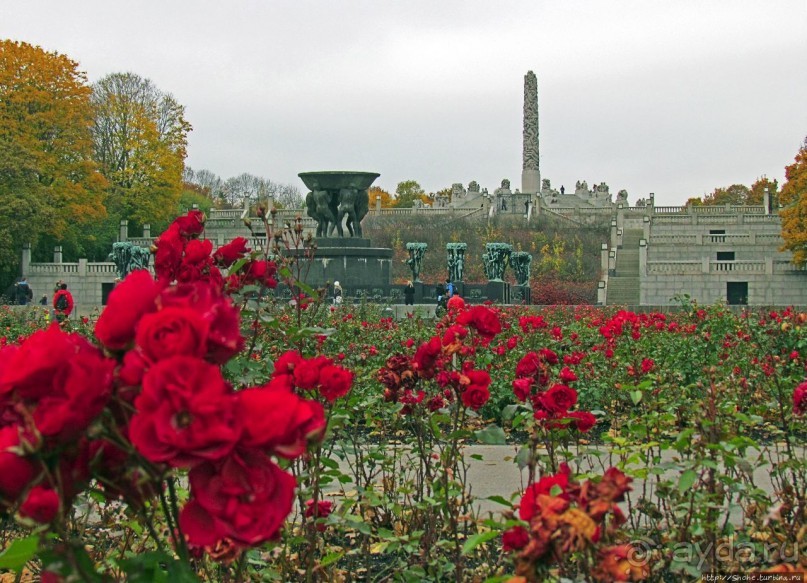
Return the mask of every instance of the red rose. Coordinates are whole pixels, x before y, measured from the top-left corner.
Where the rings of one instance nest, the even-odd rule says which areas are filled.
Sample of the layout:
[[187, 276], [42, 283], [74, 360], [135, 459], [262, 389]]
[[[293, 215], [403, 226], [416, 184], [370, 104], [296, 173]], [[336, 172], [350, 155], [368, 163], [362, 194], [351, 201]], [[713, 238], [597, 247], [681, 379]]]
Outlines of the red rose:
[[447, 303], [447, 309], [450, 311], [454, 311], [458, 312], [463, 310], [465, 307], [465, 303], [464, 299], [460, 296], [455, 294], [450, 297]]
[[95, 327], [95, 335], [103, 346], [112, 350], [118, 350], [125, 349], [134, 340], [136, 325], [142, 316], [156, 310], [155, 300], [161, 288], [147, 270], [136, 270], [128, 275], [121, 283], [116, 286], [109, 296], [107, 305], [98, 320]]
[[200, 358], [204, 357], [207, 351], [207, 337], [210, 323], [204, 320], [199, 312], [192, 309], [168, 307], [147, 315], [142, 318], [137, 328], [136, 343], [147, 360], [154, 362], [177, 355], [192, 356]]
[[[560, 467], [559, 472], [553, 475], [544, 476], [537, 482], [530, 485], [525, 491], [519, 506], [519, 517], [523, 520], [528, 521], [540, 511], [540, 506], [538, 500], [538, 496], [555, 496], [568, 501], [569, 496], [567, 490], [569, 486], [570, 470], [567, 464], [563, 463]], [[553, 495], [553, 490], [557, 487], [559, 493]]]
[[538, 352], [540, 358], [548, 363], [548, 364], [553, 365], [557, 364], [559, 361], [558, 357], [556, 353], [550, 349], [546, 348], [541, 348]]
[[41, 486], [36, 486], [30, 490], [26, 499], [20, 507], [19, 512], [21, 516], [29, 518], [39, 523], [44, 524], [50, 523], [55, 517], [58, 512], [60, 502], [57, 492], [49, 488]]
[[237, 414], [244, 425], [240, 445], [269, 450], [280, 456], [292, 459], [302, 454], [305, 450], [309, 441], [320, 439], [325, 430], [324, 410], [318, 402], [303, 399], [288, 390], [280, 379], [274, 379], [267, 385], [239, 391], [236, 395], [238, 403]]
[[69, 441], [84, 430], [89, 423], [102, 411], [111, 393], [113, 373], [115, 362], [105, 358], [101, 352], [80, 335], [64, 333], [55, 322], [48, 330], [35, 332], [6, 360], [0, 374], [0, 395], [13, 394], [28, 406], [38, 430], [45, 437], [62, 442]]
[[17, 426], [10, 425], [0, 428], [0, 499], [5, 498], [12, 501], [16, 500], [34, 477], [35, 473], [35, 468], [31, 461], [21, 455], [20, 446], [19, 430]]
[[185, 243], [180, 233], [179, 229], [172, 225], [155, 240], [154, 265], [155, 273], [160, 280], [170, 282], [175, 280], [182, 260], [182, 256]]
[[353, 379], [353, 375], [351, 371], [336, 365], [330, 365], [322, 367], [319, 377], [320, 394], [330, 402], [332, 402], [348, 393], [351, 387]]
[[[309, 518], [324, 519], [330, 515], [332, 511], [332, 502], [325, 500], [319, 500], [315, 506], [313, 499], [310, 499], [305, 502], [306, 507], [305, 516]], [[316, 527], [319, 532], [324, 532], [327, 526], [319, 519]]]
[[221, 288], [207, 281], [196, 281], [196, 282], [180, 284], [167, 289], [159, 295], [158, 302], [163, 308], [172, 307], [191, 309], [197, 312], [209, 325], [207, 337], [207, 359], [218, 364], [223, 364], [242, 349], [245, 342], [240, 330], [240, 312], [230, 299], [222, 295]]
[[125, 353], [122, 364], [117, 373], [120, 386], [127, 387], [135, 387], [142, 384], [142, 379], [149, 365], [149, 364], [144, 358], [140, 350], [134, 349]]
[[524, 527], [516, 526], [502, 533], [502, 538], [503, 550], [506, 552], [510, 552], [516, 550], [520, 550], [528, 544], [529, 540], [529, 533]]
[[279, 530], [292, 509], [296, 479], [281, 469], [263, 454], [254, 450], [236, 451], [218, 464], [206, 463], [198, 466], [191, 470], [189, 477], [192, 498], [181, 511], [179, 521], [182, 529], [191, 544], [198, 546], [212, 546], [226, 537], [241, 546], [254, 546], [277, 537]]
[[567, 367], [563, 367], [559, 375], [560, 380], [564, 383], [577, 382], [578, 378], [574, 372]]
[[277, 284], [275, 277], [278, 268], [274, 262], [265, 260], [253, 260], [246, 264], [244, 271], [244, 279], [246, 284], [256, 283], [271, 288], [275, 288]]
[[472, 308], [462, 313], [457, 319], [458, 324], [470, 326], [476, 329], [479, 334], [489, 339], [501, 332], [502, 328], [501, 323], [495, 311], [485, 306], [479, 305]]
[[483, 406], [490, 398], [490, 393], [487, 386], [479, 385], [471, 385], [463, 391], [461, 395], [461, 398], [464, 405], [474, 410], [477, 410]]
[[429, 341], [422, 344], [417, 350], [413, 359], [412, 368], [417, 371], [420, 376], [424, 378], [429, 379], [433, 377], [435, 373], [434, 369], [437, 359], [441, 353], [442, 346], [440, 336], [434, 336]]
[[526, 401], [530, 395], [533, 382], [532, 378], [527, 377], [523, 378], [518, 378], [514, 380], [512, 384], [515, 396], [522, 402]]
[[203, 212], [197, 209], [192, 209], [184, 216], [176, 218], [168, 229], [175, 228], [182, 237], [189, 238], [201, 234], [204, 229], [204, 225], [206, 218]]
[[243, 237], [237, 237], [229, 243], [217, 249], [213, 256], [214, 262], [221, 267], [229, 267], [251, 250], [247, 246], [247, 240]]
[[560, 384], [556, 384], [540, 396], [540, 402], [544, 409], [552, 413], [564, 413], [576, 404], [577, 400], [577, 392], [573, 389], [565, 385]]
[[798, 385], [794, 391], [793, 396], [793, 410], [795, 415], [803, 415], [807, 409], [807, 380]]
[[292, 374], [296, 386], [304, 390], [314, 389], [320, 381], [320, 372], [324, 366], [331, 364], [330, 358], [322, 357], [315, 357], [310, 359], [302, 359], [295, 367]]
[[217, 460], [229, 454], [240, 436], [241, 428], [235, 413], [235, 398], [225, 383], [218, 367], [188, 356], [175, 356], [159, 362], [149, 369], [143, 380], [143, 390], [135, 401], [137, 411], [130, 421], [130, 440], [149, 461], [164, 462], [177, 467], [191, 466], [205, 460]]
[[516, 367], [516, 377], [520, 378], [527, 377], [531, 377], [537, 374], [540, 369], [541, 364], [541, 360], [539, 356], [536, 352], [529, 352], [523, 356]]
[[586, 433], [592, 429], [596, 423], [597, 419], [592, 413], [584, 411], [577, 411], [575, 412], [568, 413], [569, 418], [573, 419], [572, 425], [579, 431], [582, 433]]

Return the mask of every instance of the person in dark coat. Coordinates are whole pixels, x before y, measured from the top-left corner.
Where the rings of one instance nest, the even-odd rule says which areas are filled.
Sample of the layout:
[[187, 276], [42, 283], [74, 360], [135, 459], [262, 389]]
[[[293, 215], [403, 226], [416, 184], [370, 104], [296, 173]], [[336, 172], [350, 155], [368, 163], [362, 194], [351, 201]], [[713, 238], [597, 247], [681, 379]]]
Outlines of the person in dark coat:
[[404, 293], [405, 305], [414, 305], [414, 299], [415, 289], [412, 281], [408, 281], [404, 289]]

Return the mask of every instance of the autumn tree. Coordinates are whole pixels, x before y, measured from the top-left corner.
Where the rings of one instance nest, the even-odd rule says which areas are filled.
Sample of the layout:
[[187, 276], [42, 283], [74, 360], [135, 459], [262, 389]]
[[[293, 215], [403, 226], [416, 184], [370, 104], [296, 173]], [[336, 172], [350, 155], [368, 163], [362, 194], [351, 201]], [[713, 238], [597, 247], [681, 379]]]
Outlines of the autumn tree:
[[416, 180], [405, 180], [397, 184], [395, 195], [395, 202], [394, 206], [398, 208], [410, 208], [414, 206], [414, 200], [420, 200], [424, 202], [428, 202], [428, 198], [425, 192]]
[[750, 191], [746, 200], [746, 204], [753, 205], [762, 205], [764, 201], [764, 193], [767, 190], [772, 200], [778, 197], [778, 180], [771, 180], [764, 176], [757, 179], [751, 186]]
[[187, 143], [187, 135], [192, 126], [184, 119], [184, 108], [171, 95], [160, 90], [149, 80], [132, 73], [116, 73], [104, 77], [92, 86], [92, 99], [95, 110], [95, 122], [93, 130], [95, 157], [110, 184], [108, 200], [108, 207], [115, 218], [125, 218], [138, 224], [163, 222], [176, 213], [182, 188], [182, 176]]
[[368, 189], [369, 201], [369, 205], [371, 209], [375, 208], [377, 198], [380, 197], [381, 205], [382, 208], [390, 208], [394, 206], [395, 200], [393, 196], [389, 192], [378, 186], [372, 186]]
[[21, 42], [0, 39], [0, 270], [9, 278], [17, 273], [22, 245], [30, 241], [38, 251], [45, 239], [78, 244], [84, 226], [105, 217], [103, 194], [106, 183], [93, 160], [91, 88], [76, 62], [63, 55]]
[[795, 162], [785, 168], [786, 181], [782, 187], [779, 199], [784, 208], [780, 212], [782, 223], [782, 237], [785, 242], [784, 248], [793, 252], [793, 262], [798, 265], [803, 266], [807, 263], [807, 137], [795, 157]]

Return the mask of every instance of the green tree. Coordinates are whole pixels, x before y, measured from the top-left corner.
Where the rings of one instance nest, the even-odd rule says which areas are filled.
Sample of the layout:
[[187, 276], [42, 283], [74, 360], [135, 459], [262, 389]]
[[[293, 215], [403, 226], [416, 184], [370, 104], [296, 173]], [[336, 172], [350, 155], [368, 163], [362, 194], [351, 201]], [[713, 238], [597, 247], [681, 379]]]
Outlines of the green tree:
[[420, 200], [424, 201], [428, 199], [425, 192], [416, 180], [405, 180], [397, 184], [395, 195], [395, 207], [400, 208], [410, 208], [414, 206], [414, 200]]
[[169, 94], [162, 92], [149, 80], [132, 73], [116, 73], [105, 77], [93, 85], [92, 101], [95, 107], [94, 141], [95, 157], [110, 184], [108, 207], [115, 220], [124, 218], [138, 224], [163, 222], [170, 218], [177, 209], [182, 188], [184, 160], [186, 156], [187, 136], [192, 126], [184, 119], [184, 108]]
[[782, 237], [785, 242], [784, 248], [793, 252], [793, 262], [798, 265], [803, 266], [807, 263], [807, 137], [796, 155], [795, 162], [785, 168], [786, 181], [779, 196], [781, 204], [785, 207], [780, 211], [782, 222]]
[[106, 217], [103, 195], [106, 183], [93, 160], [91, 92], [84, 73], [80, 71], [76, 62], [63, 55], [21, 42], [2, 40], [0, 44], [0, 273], [5, 274], [4, 284], [18, 272], [22, 244], [32, 242], [36, 251], [50, 253], [42, 247], [45, 239], [78, 242], [86, 226]]

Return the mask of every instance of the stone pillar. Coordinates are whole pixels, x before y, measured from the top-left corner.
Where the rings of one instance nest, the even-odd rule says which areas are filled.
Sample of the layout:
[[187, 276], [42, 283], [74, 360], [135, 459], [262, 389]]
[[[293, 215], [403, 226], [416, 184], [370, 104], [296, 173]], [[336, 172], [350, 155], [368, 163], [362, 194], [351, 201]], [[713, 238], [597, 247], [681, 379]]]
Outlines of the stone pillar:
[[649, 216], [645, 215], [643, 218], [643, 237], [649, 241], [650, 237], [651, 220]]
[[608, 269], [608, 256], [609, 258], [608, 252], [609, 248], [607, 243], [602, 243], [601, 248], [601, 269], [603, 273], [607, 273]]
[[128, 220], [121, 220], [119, 230], [119, 242], [124, 242], [128, 241]]
[[610, 239], [610, 246], [613, 248], [617, 247], [617, 222], [615, 218], [611, 220]]
[[85, 258], [80, 258], [78, 261], [78, 276], [82, 279], [86, 277], [87, 273], [87, 266], [88, 260]]
[[381, 199], [380, 195], [377, 195], [375, 201], [375, 210], [377, 214], [380, 214], [381, 210]]
[[646, 274], [647, 270], [647, 259], [648, 245], [647, 240], [641, 239], [639, 243], [639, 272], [640, 280]]
[[617, 226], [620, 230], [624, 230], [624, 223], [625, 207], [623, 203], [618, 203], [617, 206], [617, 217], [616, 215]]
[[541, 183], [539, 165], [539, 124], [537, 79], [533, 71], [529, 71], [524, 78], [523, 130], [523, 156], [521, 192], [532, 194], [540, 193]]
[[651, 207], [654, 207], [654, 193], [652, 192], [650, 193], [649, 194], [649, 200], [647, 204]]
[[147, 239], [151, 238], [150, 228], [150, 224], [144, 224], [143, 227], [143, 238]]
[[601, 279], [598, 283], [597, 296], [597, 305], [606, 305], [606, 282]]
[[773, 274], [773, 257], [771, 256], [766, 256], [765, 259], [765, 272], [767, 276], [772, 276]]
[[55, 246], [54, 249], [53, 262], [55, 263], [59, 263], [59, 264], [63, 262], [63, 257], [62, 246]]
[[615, 271], [616, 261], [616, 249], [611, 249], [609, 252], [608, 268], [608, 272], [610, 276], [616, 275], [616, 269]]
[[22, 276], [26, 276], [29, 270], [31, 262], [31, 243], [23, 243], [21, 262], [21, 272]]
[[702, 273], [707, 274], [709, 273], [710, 267], [710, 258], [707, 256], [702, 256]]

